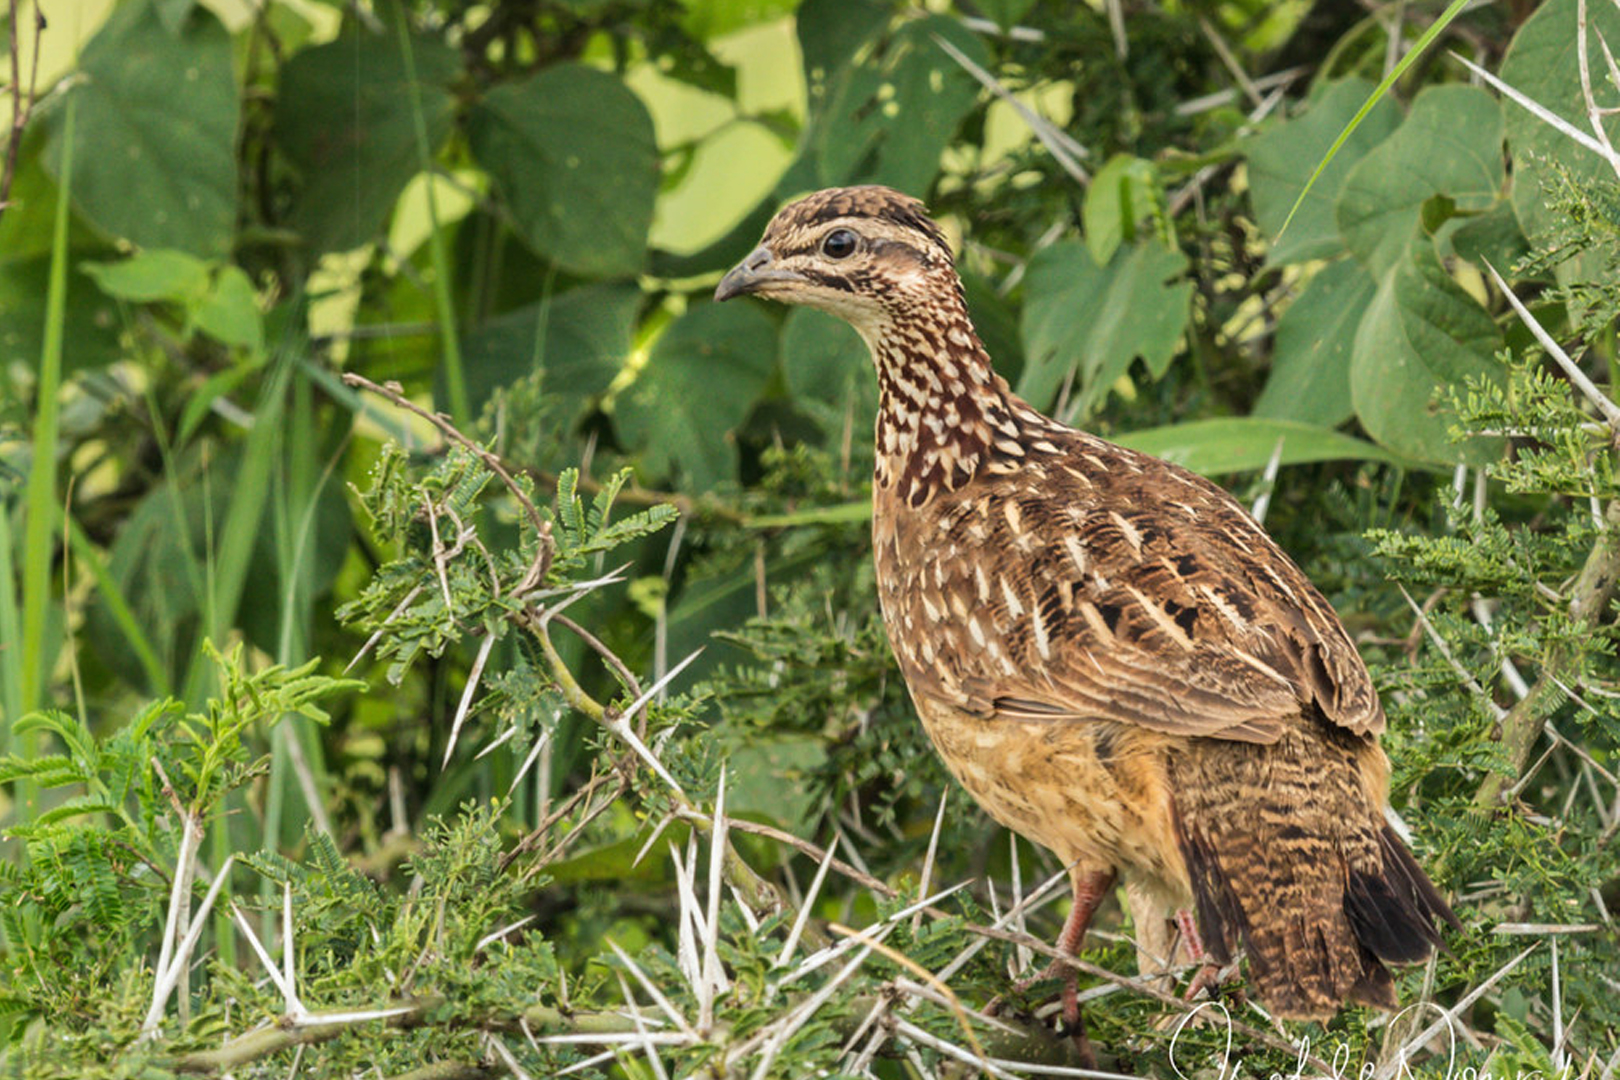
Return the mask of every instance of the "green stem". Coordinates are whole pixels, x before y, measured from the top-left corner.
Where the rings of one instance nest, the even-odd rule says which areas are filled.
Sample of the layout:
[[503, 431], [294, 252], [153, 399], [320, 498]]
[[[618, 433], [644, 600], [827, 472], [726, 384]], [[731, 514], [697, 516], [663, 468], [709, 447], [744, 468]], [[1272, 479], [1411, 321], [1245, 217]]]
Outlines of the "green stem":
[[[56, 514], [57, 449], [68, 268], [68, 234], [77, 94], [67, 95], [62, 135], [63, 147], [54, 224], [42, 353], [36, 395], [36, 415], [27, 490], [23, 567], [23, 604], [20, 708], [25, 712], [42, 705], [46, 675], [46, 635]], [[21, 785], [19, 820], [30, 820], [36, 811], [37, 791], [32, 784]], [[22, 751], [25, 757], [38, 756], [38, 734], [29, 734]]]
[[410, 98], [420, 169], [425, 178], [425, 191], [430, 227], [428, 242], [434, 271], [433, 291], [440, 327], [451, 416], [458, 427], [469, 427], [472, 419], [467, 395], [451, 288], [452, 275], [438, 216], [433, 171], [432, 153], [422, 108], [407, 15], [402, 6], [396, 5], [397, 24]]

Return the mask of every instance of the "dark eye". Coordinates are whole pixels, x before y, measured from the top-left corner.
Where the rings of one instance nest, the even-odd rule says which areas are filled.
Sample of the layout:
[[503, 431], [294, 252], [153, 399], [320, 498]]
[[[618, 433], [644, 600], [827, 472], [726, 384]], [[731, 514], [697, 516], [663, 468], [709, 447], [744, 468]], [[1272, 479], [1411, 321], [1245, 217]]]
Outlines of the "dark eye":
[[843, 259], [854, 253], [857, 245], [857, 237], [850, 229], [837, 229], [826, 236], [821, 244], [822, 252], [828, 257], [834, 259]]

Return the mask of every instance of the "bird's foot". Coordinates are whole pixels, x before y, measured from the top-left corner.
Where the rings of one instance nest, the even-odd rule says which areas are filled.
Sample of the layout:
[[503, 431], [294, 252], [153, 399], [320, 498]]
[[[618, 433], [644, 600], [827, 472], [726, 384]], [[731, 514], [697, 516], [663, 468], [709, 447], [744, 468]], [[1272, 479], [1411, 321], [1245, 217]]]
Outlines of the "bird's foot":
[[1055, 979], [1061, 982], [1059, 1022], [1056, 1033], [1071, 1040], [1081, 1068], [1096, 1068], [1095, 1054], [1088, 1037], [1078, 1000], [1078, 971], [1061, 959], [1055, 959], [1038, 974], [1018, 980], [1008, 995], [998, 995], [983, 1009], [986, 1016], [995, 1017], [1005, 1012], [1008, 996], [1020, 996], [1039, 983]]
[[[1212, 1001], [1222, 997], [1223, 983], [1220, 966], [1207, 953], [1191, 912], [1181, 909], [1176, 912], [1175, 921], [1180, 932], [1183, 946], [1190, 960], [1203, 962], [1190, 980], [1182, 996], [1183, 1000], [1190, 1003], [1206, 992]], [[1241, 991], [1234, 992], [1241, 1000]]]

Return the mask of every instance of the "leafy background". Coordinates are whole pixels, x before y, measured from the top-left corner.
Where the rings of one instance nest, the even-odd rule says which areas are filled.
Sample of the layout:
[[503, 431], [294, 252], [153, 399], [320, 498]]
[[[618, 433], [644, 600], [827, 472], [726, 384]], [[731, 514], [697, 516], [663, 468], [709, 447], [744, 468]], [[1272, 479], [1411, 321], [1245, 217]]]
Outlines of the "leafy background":
[[[8, 8], [15, 110], [0, 231], [0, 744], [9, 836], [0, 873], [0, 1061], [25, 1074], [444, 1075], [948, 1075], [967, 1056], [1073, 1064], [1072, 1048], [1023, 1014], [1012, 1035], [967, 1023], [1057, 929], [1062, 889], [1007, 922], [1007, 910], [1060, 867], [991, 826], [945, 778], [911, 717], [878, 621], [865, 535], [874, 381], [856, 335], [820, 313], [708, 299], [783, 200], [820, 186], [877, 181], [925, 198], [956, 241], [971, 310], [1001, 373], [1043, 410], [1217, 477], [1247, 501], [1335, 602], [1376, 670], [1392, 720], [1396, 808], [1469, 927], [1443, 958], [1402, 975], [1403, 997], [1448, 1008], [1472, 1064], [1609, 1077], [1620, 1060], [1615, 639], [1614, 330], [1620, 210], [1614, 159], [1496, 93], [1473, 63], [1590, 136], [1576, 28], [1584, 17], [1592, 103], [1620, 99], [1604, 54], [1620, 12], [1574, 0], [1475, 6], [965, 0], [910, 8], [864, 0], [513, 0], [501, 3], [101, 0]], [[1107, 1070], [1166, 1076], [1220, 1051], [1210, 1030], [1169, 1037], [1178, 1009], [1132, 982], [1131, 912], [1111, 904], [1089, 946], [1092, 1033]], [[1351, 1010], [1326, 1030], [1279, 1028], [1232, 998], [1251, 1070], [1292, 1069], [1302, 1034], [1388, 1072], [1419, 1028]], [[1597, 385], [1574, 390], [1509, 303], [1520, 298]], [[506, 478], [422, 410], [428, 407], [508, 465]], [[825, 929], [830, 921], [889, 935], [880, 949]], [[923, 918], [895, 913], [957, 883]]]

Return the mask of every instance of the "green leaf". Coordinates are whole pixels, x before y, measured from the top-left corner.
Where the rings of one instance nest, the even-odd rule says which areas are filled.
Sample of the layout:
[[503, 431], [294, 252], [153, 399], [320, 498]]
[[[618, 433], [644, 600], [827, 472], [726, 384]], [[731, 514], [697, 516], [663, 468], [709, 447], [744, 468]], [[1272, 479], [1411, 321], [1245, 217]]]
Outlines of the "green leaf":
[[1168, 283], [1187, 269], [1185, 256], [1152, 241], [1119, 250], [1107, 266], [1099, 267], [1083, 244], [1070, 240], [1043, 249], [1030, 262], [1022, 327], [1026, 358], [1017, 392], [1040, 408], [1050, 404], [1070, 371], [1077, 371], [1079, 416], [1090, 412], [1139, 356], [1156, 377], [1166, 368], [1185, 324], [1192, 283]]
[[1456, 419], [1447, 396], [1453, 390], [1460, 391], [1469, 377], [1496, 377], [1501, 370], [1494, 353], [1501, 345], [1501, 335], [1489, 314], [1448, 275], [1428, 246], [1422, 244], [1384, 276], [1356, 332], [1351, 363], [1351, 393], [1356, 412], [1364, 428], [1383, 446], [1407, 456], [1439, 464], [1453, 464], [1460, 458], [1477, 465], [1494, 457], [1499, 441], [1478, 439], [1455, 445], [1449, 436]]
[[1115, 441], [1124, 446], [1170, 460], [1200, 474], [1213, 475], [1265, 468], [1282, 442], [1281, 465], [1334, 460], [1363, 460], [1400, 463], [1399, 458], [1374, 444], [1325, 427], [1289, 420], [1253, 417], [1236, 417], [1193, 421], [1134, 432], [1119, 436]]
[[[986, 67], [992, 64], [985, 43], [954, 18], [932, 15], [905, 23], [859, 62], [842, 69], [828, 84], [824, 109], [814, 110], [811, 144], [820, 181], [826, 186], [857, 182], [881, 183], [915, 195], [924, 195], [938, 173], [942, 155], [962, 120], [976, 102], [980, 89], [976, 79], [942, 52], [934, 36], [948, 40], [976, 63]], [[813, 106], [824, 98], [812, 95]]]
[[[1559, 168], [1567, 169], [1570, 180], [1578, 188], [1613, 182], [1613, 170], [1599, 157], [1515, 103], [1503, 101], [1503, 127], [1511, 152], [1514, 181], [1511, 198], [1525, 235], [1537, 246], [1549, 240], [1557, 222], [1548, 204], [1547, 191]], [[1586, 133], [1591, 131], [1581, 91], [1576, 43], [1577, 0], [1549, 0], [1537, 8], [1519, 30], [1502, 61], [1500, 79]], [[1606, 39], [1611, 49], [1620, 47], [1620, 12], [1613, 4], [1587, 3], [1589, 69], [1601, 104], [1613, 104], [1611, 99], [1603, 98], [1607, 65], [1599, 38]], [[1560, 282], [1590, 280], [1602, 269], [1595, 256], [1588, 254], [1561, 263], [1557, 271]], [[1604, 125], [1612, 140], [1620, 143], [1620, 117], [1608, 116]]]
[[[46, 254], [28, 259], [0, 263], [0, 362], [37, 370], [42, 356], [50, 256]], [[63, 331], [62, 354], [65, 372], [104, 366], [122, 357], [118, 333], [123, 324], [116, 302], [98, 289], [81, 271], [69, 271]]]
[[855, 331], [840, 318], [810, 308], [796, 307], [789, 314], [781, 330], [781, 352], [785, 379], [796, 403], [815, 402], [825, 407], [826, 418], [841, 427], [844, 415], [852, 414], [859, 430], [869, 428], [877, 406], [877, 385], [868, 348]]
[[1162, 201], [1151, 162], [1126, 154], [1115, 154], [1093, 177], [1082, 207], [1082, 218], [1086, 245], [1099, 266], [1106, 265], [1122, 243], [1135, 243], [1136, 225], [1153, 214], [1155, 206]]
[[[195, 7], [172, 32], [148, 0], [118, 6], [84, 50], [79, 64], [83, 79], [71, 91], [77, 99], [72, 196], [81, 214], [103, 232], [143, 247], [173, 248], [203, 256], [223, 255], [231, 248], [235, 229], [237, 176], [235, 152], [239, 110], [230, 36], [207, 8]], [[59, 127], [53, 136], [50, 158], [60, 172], [63, 133]]]
[[566, 400], [561, 415], [569, 425], [578, 420], [589, 398], [604, 392], [623, 366], [631, 350], [635, 316], [642, 298], [638, 289], [624, 286], [594, 285], [573, 289], [552, 297], [548, 303], [531, 304], [496, 317], [466, 336], [463, 342], [469, 404], [477, 412], [496, 389], [543, 368], [543, 392]]
[[1334, 205], [1353, 164], [1396, 129], [1401, 119], [1397, 105], [1381, 98], [1323, 171], [1293, 217], [1286, 234], [1279, 235], [1313, 170], [1373, 88], [1372, 84], [1356, 77], [1333, 83], [1312, 99], [1303, 115], [1270, 128], [1247, 143], [1249, 188], [1257, 222], [1274, 243], [1266, 258], [1270, 266], [1329, 257], [1344, 249], [1334, 214]]
[[191, 312], [192, 321], [196, 327], [222, 343], [242, 347], [254, 355], [263, 351], [263, 321], [253, 283], [244, 271], [232, 264], [220, 269], [207, 293]]
[[616, 404], [616, 425], [627, 446], [640, 452], [647, 471], [660, 477], [679, 467], [687, 490], [701, 493], [736, 477], [737, 457], [732, 431], [745, 420], [769, 378], [774, 365], [776, 337], [772, 322], [756, 304], [697, 304], [667, 328], [654, 345], [646, 366]]
[[1376, 282], [1354, 259], [1340, 259], [1319, 271], [1280, 318], [1276, 329], [1271, 375], [1253, 411], [1257, 416], [1335, 427], [1355, 414], [1350, 392], [1350, 363], [1356, 330], [1376, 290]]
[[89, 262], [81, 264], [81, 269], [93, 279], [101, 290], [110, 296], [134, 302], [179, 301], [189, 302], [201, 298], [209, 288], [209, 263], [184, 252], [175, 250], [158, 249], [143, 251], [119, 262]]
[[[273, 122], [273, 138], [298, 171], [300, 183], [293, 196], [288, 225], [302, 233], [312, 254], [352, 249], [377, 236], [407, 182], [420, 171], [411, 85], [397, 33], [389, 27], [369, 31], [360, 20], [347, 20], [342, 34], [335, 41], [298, 51], [281, 68]], [[437, 39], [412, 37], [411, 42], [416, 78], [414, 97], [419, 100], [430, 153], [440, 146], [450, 131], [455, 103], [449, 87], [460, 77], [460, 54]]]
[[1510, 201], [1503, 201], [1488, 211], [1461, 222], [1450, 235], [1450, 247], [1456, 255], [1477, 264], [1488, 262], [1505, 273], [1531, 250]]
[[538, 254], [574, 273], [604, 277], [632, 276], [642, 268], [658, 183], [659, 158], [651, 118], [641, 100], [617, 78], [593, 68], [571, 63], [552, 66], [526, 81], [498, 86], [473, 108], [467, 130], [474, 156], [487, 169], [518, 222], [526, 240]]
[[1448, 25], [1462, 13], [1470, 0], [1453, 0], [1446, 9], [1420, 36], [1413, 45], [1387, 72], [1369, 97], [1349, 120], [1312, 172], [1283, 222], [1279, 234], [1285, 231], [1316, 183], [1334, 161], [1341, 148], [1347, 143], [1392, 87], [1418, 59]]
[[803, 0], [795, 14], [797, 35], [802, 57], [805, 82], [812, 108], [824, 107], [864, 44], [876, 36], [889, 20], [890, 10], [885, 5], [868, 0]]
[[1495, 202], [1504, 182], [1499, 104], [1485, 91], [1464, 85], [1432, 86], [1418, 96], [1407, 119], [1391, 136], [1364, 156], [1347, 178], [1337, 206], [1337, 220], [1348, 247], [1376, 278], [1384, 275], [1422, 234], [1422, 207], [1436, 194], [1450, 198], [1461, 212], [1485, 211]]

